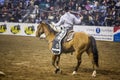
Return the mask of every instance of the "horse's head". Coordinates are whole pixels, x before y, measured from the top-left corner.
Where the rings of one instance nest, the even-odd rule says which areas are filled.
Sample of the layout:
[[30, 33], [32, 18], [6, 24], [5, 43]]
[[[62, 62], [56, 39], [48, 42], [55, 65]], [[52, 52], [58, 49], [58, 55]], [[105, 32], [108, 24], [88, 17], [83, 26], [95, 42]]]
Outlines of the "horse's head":
[[36, 37], [40, 37], [44, 32], [44, 26], [43, 28], [44, 24], [42, 22], [37, 26]]
[[37, 26], [36, 37], [40, 37], [44, 32], [46, 37], [51, 36], [55, 36], [55, 35], [57, 32], [52, 28], [51, 27], [48, 23], [44, 22], [42, 22]]

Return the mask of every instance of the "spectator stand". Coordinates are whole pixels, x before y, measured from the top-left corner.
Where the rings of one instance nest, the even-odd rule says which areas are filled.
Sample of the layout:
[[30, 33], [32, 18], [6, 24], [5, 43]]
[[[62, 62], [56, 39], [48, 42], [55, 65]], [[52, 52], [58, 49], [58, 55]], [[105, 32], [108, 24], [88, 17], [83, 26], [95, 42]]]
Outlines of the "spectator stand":
[[59, 21], [60, 16], [65, 12], [62, 10], [66, 5], [70, 6], [71, 11], [76, 13], [81, 14], [84, 16], [82, 23], [80, 25], [98, 26], [111, 26], [111, 27], [115, 25], [120, 25], [120, 0], [101, 0], [97, 1], [89, 0], [5, 0], [0, 2], [0, 22], [16, 22], [33, 23], [38, 23], [42, 20], [48, 21], [49, 20], [56, 22]]

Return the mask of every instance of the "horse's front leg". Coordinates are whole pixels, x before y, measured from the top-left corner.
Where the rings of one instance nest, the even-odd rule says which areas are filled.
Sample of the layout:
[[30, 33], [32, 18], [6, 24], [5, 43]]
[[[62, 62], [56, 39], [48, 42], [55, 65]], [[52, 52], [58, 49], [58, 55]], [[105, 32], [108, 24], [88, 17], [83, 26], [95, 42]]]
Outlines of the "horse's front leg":
[[52, 58], [52, 64], [55, 68], [55, 71], [53, 72], [57, 73], [58, 71], [62, 72], [61, 71], [59, 67], [60, 57], [60, 55], [53, 55]]

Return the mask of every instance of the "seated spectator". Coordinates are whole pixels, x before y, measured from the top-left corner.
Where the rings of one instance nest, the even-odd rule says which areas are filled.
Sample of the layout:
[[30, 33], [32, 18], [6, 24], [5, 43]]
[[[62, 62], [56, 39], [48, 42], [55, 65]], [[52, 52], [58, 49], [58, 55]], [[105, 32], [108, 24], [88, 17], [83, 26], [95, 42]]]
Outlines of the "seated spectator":
[[116, 2], [113, 0], [108, 0], [107, 4], [108, 8], [113, 9], [115, 6]]
[[115, 22], [116, 27], [117, 26], [120, 26], [120, 17], [118, 17]]
[[94, 1], [93, 5], [93, 9], [96, 13], [98, 11], [100, 6], [98, 5], [100, 5], [98, 1]]
[[116, 17], [120, 17], [120, 0], [118, 0], [118, 1], [115, 6], [115, 14], [116, 18], [115, 16], [116, 20], [118, 18]]
[[8, 17], [7, 21], [10, 22], [15, 22], [15, 19], [11, 11], [10, 13], [9, 11], [8, 16]]
[[92, 25], [90, 26], [95, 25], [95, 21], [94, 20], [93, 15], [89, 14], [89, 25]]
[[1, 17], [2, 15], [2, 20], [3, 22], [7, 21], [7, 18], [9, 10], [8, 10], [7, 6], [3, 6], [1, 10], [1, 15], [2, 13]]
[[16, 12], [14, 15], [15, 21], [13, 22], [19, 22], [20, 21], [21, 22], [22, 21], [22, 17], [20, 12]]
[[99, 17], [99, 26], [105, 26], [105, 16], [103, 12], [99, 13], [103, 15], [100, 15]]
[[87, 25], [89, 25], [89, 18], [88, 11], [84, 11], [83, 16], [82, 24]]
[[92, 10], [91, 6], [90, 1], [87, 1], [85, 5], [85, 9], [88, 11]]
[[99, 14], [100, 13], [96, 12], [94, 22], [96, 23], [93, 25], [98, 26], [99, 24]]
[[108, 14], [105, 18], [105, 25], [108, 26], [112, 26], [113, 24], [114, 19], [111, 11], [109, 14], [108, 12]]

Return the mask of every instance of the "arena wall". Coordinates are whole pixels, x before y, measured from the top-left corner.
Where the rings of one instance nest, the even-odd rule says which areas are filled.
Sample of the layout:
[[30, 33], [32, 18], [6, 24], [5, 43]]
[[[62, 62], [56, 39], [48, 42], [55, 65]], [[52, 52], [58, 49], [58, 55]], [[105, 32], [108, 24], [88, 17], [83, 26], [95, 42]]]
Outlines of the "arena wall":
[[[78, 32], [81, 31], [86, 32], [86, 33], [91, 35], [95, 37], [96, 40], [111, 41], [120, 42], [120, 26], [114, 27], [98, 26], [85, 26], [75, 25], [74, 27], [74, 31]], [[39, 24], [27, 23], [14, 23], [0, 22], [0, 35], [12, 35], [27, 36], [35, 36], [35, 33], [37, 29], [37, 25]], [[45, 37], [44, 35], [41, 37]]]

